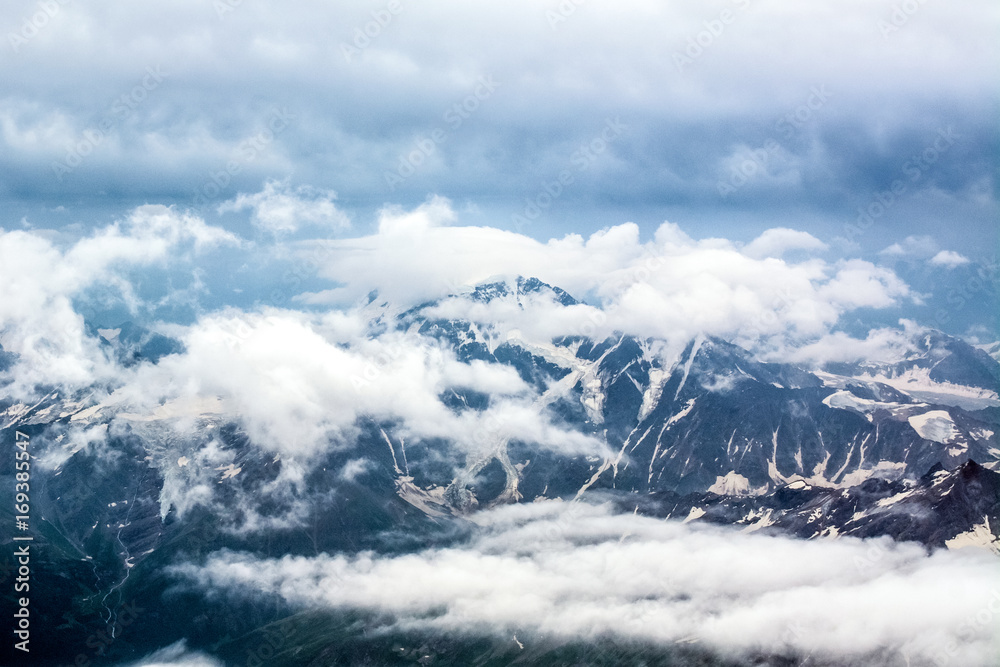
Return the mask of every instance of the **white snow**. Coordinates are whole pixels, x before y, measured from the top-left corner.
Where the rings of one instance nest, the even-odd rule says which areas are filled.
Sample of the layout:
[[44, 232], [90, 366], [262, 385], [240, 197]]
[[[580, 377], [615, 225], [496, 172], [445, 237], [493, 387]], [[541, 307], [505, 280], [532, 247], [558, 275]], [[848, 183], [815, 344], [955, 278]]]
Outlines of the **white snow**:
[[993, 343], [975, 345], [975, 347], [984, 351], [998, 361], [1000, 361], [1000, 341], [992, 342]]
[[664, 384], [669, 379], [669, 375], [661, 368], [657, 367], [651, 367], [649, 373], [649, 384], [644, 394], [638, 417], [640, 422], [646, 418], [652, 411], [655, 407], [661, 395]]
[[447, 503], [444, 498], [446, 487], [433, 486], [427, 489], [421, 488], [413, 483], [413, 477], [407, 476], [397, 477], [396, 483], [398, 496], [402, 499], [430, 516], [448, 516]]
[[873, 407], [877, 402], [859, 397], [850, 392], [844, 390], [835, 392], [824, 398], [822, 402], [829, 407], [843, 409], [851, 409], [860, 412], [865, 412]]
[[380, 428], [380, 432], [383, 438], [389, 447], [392, 457], [394, 465], [394, 469], [397, 475], [403, 475], [402, 470], [399, 468], [393, 445], [389, 437], [386, 433], [385, 430]]
[[[166, 402], [155, 409], [149, 414], [121, 413], [117, 416], [123, 419], [136, 422], [149, 422], [188, 417], [202, 417], [208, 415], [218, 415], [226, 412], [222, 399], [218, 397], [186, 397]], [[96, 407], [103, 408], [109, 403], [107, 401], [101, 405]], [[72, 419], [77, 419], [78, 415], [74, 415]], [[110, 398], [114, 399], [115, 395]]]
[[909, 417], [908, 421], [921, 438], [944, 444], [954, 439], [960, 433], [948, 412], [941, 410], [936, 410]]
[[919, 401], [954, 406], [969, 410], [1000, 406], [1000, 397], [995, 391], [934, 380], [930, 378], [931, 369], [914, 367], [895, 377], [888, 377], [883, 374], [872, 376], [863, 376], [857, 379], [885, 384], [912, 396]]
[[742, 532], [747, 533], [755, 532], [761, 529], [775, 524], [775, 522], [772, 518], [773, 511], [771, 508], [764, 510], [758, 521], [744, 528]]
[[77, 412], [70, 417], [71, 422], [86, 420], [94, 416], [99, 412], [106, 407], [104, 404], [99, 404]]
[[845, 474], [838, 484], [839, 487], [846, 488], [859, 485], [868, 479], [874, 477], [886, 479], [899, 479], [905, 474], [906, 466], [905, 462], [883, 461], [879, 461], [874, 467], [866, 468], [859, 468], [849, 473]]
[[902, 411], [913, 408], [914, 404], [907, 404], [892, 402], [876, 401], [859, 397], [849, 391], [842, 390], [832, 393], [821, 402], [832, 408], [849, 410], [864, 414], [869, 421], [874, 421], [871, 413], [878, 409], [883, 409], [895, 415]]
[[708, 488], [708, 492], [715, 493], [719, 495], [732, 496], [741, 496], [752, 495], [750, 483], [748, 479], [734, 471], [731, 471], [724, 476], [717, 476], [715, 483]]
[[685, 362], [683, 370], [683, 375], [680, 383], [675, 393], [675, 400], [679, 399], [679, 395], [685, 384], [688, 377], [695, 358], [699, 350], [705, 339], [704, 335], [700, 334], [695, 338], [689, 358]]
[[690, 413], [697, 399], [693, 398], [688, 400], [684, 408], [667, 420], [666, 427], [667, 429], [675, 423]]
[[995, 434], [992, 430], [984, 428], [977, 428], [969, 431], [969, 434], [975, 439], [981, 441], [987, 441]]
[[949, 472], [946, 470], [939, 470], [932, 475], [932, 487], [936, 487], [946, 481], [949, 477]]
[[580, 488], [575, 497], [575, 499], [579, 499], [600, 477], [605, 471], [617, 463], [617, 461], [613, 461], [609, 458], [603, 461], [601, 465], [588, 481]]
[[120, 327], [115, 329], [98, 329], [97, 331], [101, 338], [105, 340], [110, 343], [113, 343], [117, 339], [121, 332]]
[[947, 548], [952, 550], [970, 547], [980, 548], [989, 550], [996, 554], [1000, 555], [1000, 538], [995, 537], [990, 528], [989, 517], [984, 517], [983, 523], [977, 525], [967, 532], [957, 535], [951, 539], [946, 541]]
[[687, 517], [683, 521], [682, 523], [687, 523], [695, 520], [705, 515], [706, 513], [704, 509], [696, 507], [692, 507]]
[[220, 466], [214, 469], [224, 472], [223, 473], [219, 481], [219, 483], [226, 479], [235, 477], [237, 475], [242, 471], [242, 467], [238, 467], [232, 463], [226, 466]]
[[884, 498], [878, 501], [876, 505], [878, 507], [887, 507], [897, 503], [913, 495], [913, 491], [906, 491], [895, 495]]
[[[889, 377], [882, 373], [849, 377], [818, 371], [812, 373], [821, 380], [825, 386], [844, 390], [850, 383], [863, 383], [871, 388], [879, 396], [879, 385], [886, 385], [909, 396], [918, 402], [959, 407], [969, 410], [973, 410], [1000, 406], [1000, 398], [996, 391], [946, 382], [940, 382], [930, 378], [931, 369], [914, 367], [897, 376]], [[843, 406], [849, 410], [851, 406]], [[899, 405], [888, 403], [884, 405]]]

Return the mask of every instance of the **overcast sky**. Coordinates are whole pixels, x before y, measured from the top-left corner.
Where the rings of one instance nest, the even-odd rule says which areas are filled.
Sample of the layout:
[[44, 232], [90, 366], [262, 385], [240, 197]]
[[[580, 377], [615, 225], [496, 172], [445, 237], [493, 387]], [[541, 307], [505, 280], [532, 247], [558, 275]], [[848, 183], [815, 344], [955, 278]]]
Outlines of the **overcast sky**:
[[[375, 287], [400, 307], [445, 295], [494, 275], [535, 275], [587, 301], [572, 307], [544, 298], [515, 313], [444, 300], [439, 314], [505, 324], [539, 340], [586, 330], [661, 337], [676, 350], [698, 332], [731, 338], [766, 355], [809, 364], [900, 355], [927, 326], [984, 342], [997, 340], [1000, 5], [994, 1], [871, 0], [658, 2], [654, 0], [423, 0], [252, 2], [248, 0], [9, 0], [0, 19], [0, 346], [18, 356], [6, 394], [28, 396], [43, 384], [71, 393], [102, 383], [138, 411], [187, 402], [216, 401], [260, 443], [281, 442], [290, 476], [309, 467], [331, 443], [350, 439], [359, 414], [399, 422], [406, 437], [453, 440], [482, 426], [449, 414], [439, 395], [449, 386], [469, 387], [498, 397], [496, 415], [540, 448], [571, 455], [604, 455], [601, 442], [556, 428], [546, 414], [531, 413], [532, 390], [505, 368], [463, 363], [413, 334], [370, 331], [367, 313], [349, 307]], [[939, 563], [962, 570], [962, 591], [976, 592], [981, 563], [909, 553], [911, 579], [849, 574], [826, 590], [824, 576], [806, 577], [821, 602], [842, 601], [866, 585], [869, 614], [830, 612], [806, 620], [822, 630], [843, 619], [897, 643], [935, 626], [942, 642], [985, 601], [969, 596], [941, 611], [914, 604], [910, 581], [952, 582], [935, 574]], [[386, 559], [369, 575], [344, 560], [314, 559], [297, 572], [223, 553], [200, 575], [205, 585], [273, 590], [286, 580], [313, 586], [333, 566], [353, 582], [391, 588], [458, 556], [480, 573], [487, 555], [514, 576], [532, 564], [481, 541], [457, 553], [430, 550], [412, 561]], [[90, 323], [111, 328], [132, 318], [182, 340], [185, 352], [125, 369], [107, 357]], [[599, 542], [642, 572], [644, 543], [673, 540], [637, 518], [633, 544], [607, 534]], [[797, 649], [841, 656], [856, 640], [821, 632]], [[780, 563], [808, 567], [811, 546], [780, 543]], [[364, 391], [350, 381], [388, 351], [392, 360]], [[668, 590], [649, 601], [657, 619], [685, 613]], [[707, 608], [746, 592], [722, 587], [693, 598]], [[742, 651], [754, 638], [727, 638], [722, 621], [710, 645]], [[986, 664], [989, 635], [983, 630], [963, 664]], [[190, 487], [165, 485], [164, 503], [198, 502]], [[289, 600], [309, 609], [332, 604], [307, 587]], [[794, 613], [753, 591], [750, 600], [783, 621]], [[229, 463], [207, 447], [191, 460], [209, 469]], [[584, 533], [604, 520], [599, 512], [568, 523]], [[601, 608], [596, 627], [615, 629], [615, 607]], [[104, 442], [105, 431], [80, 431], [83, 444]], [[706, 533], [712, 548], [731, 543], [729, 534]], [[569, 602], [590, 605], [589, 593], [574, 590]], [[844, 564], [860, 545], [851, 542], [838, 554]], [[520, 608], [496, 622], [515, 627]], [[531, 556], [543, 563], [550, 553], [543, 544]], [[788, 641], [767, 635], [766, 647]]]
[[[910, 317], [949, 332], [989, 338], [996, 297], [998, 230], [997, 176], [1000, 7], [986, 0], [961, 3], [789, 2], [746, 0], [689, 4], [640, 1], [598, 2], [314, 2], [275, 5], [228, 0], [132, 3], [49, 1], [11, 3], [4, 15], [0, 53], [0, 228], [30, 230], [66, 246], [149, 203], [188, 210], [243, 240], [239, 250], [172, 279], [172, 291], [201, 292], [190, 312], [157, 312], [158, 317], [192, 320], [199, 309], [261, 302], [287, 267], [276, 241], [366, 238], [379, 232], [385, 206], [411, 211], [437, 196], [449, 200], [452, 227], [504, 229], [543, 242], [633, 222], [644, 244], [666, 220], [697, 240], [718, 236], [743, 245], [773, 227], [809, 232], [823, 245], [828, 260], [861, 257], [897, 273], [915, 295], [904, 306], [857, 322], [857, 334]], [[301, 291], [322, 293], [344, 271], [329, 267]], [[137, 286], [138, 295], [177, 299]], [[145, 273], [147, 288], [168, 282]]]
[[[908, 234], [934, 234], [945, 246], [969, 253], [996, 239], [997, 4], [984, 0], [952, 4], [915, 2], [913, 14], [894, 13], [895, 2], [804, 3], [746, 0], [690, 4], [629, 0], [614, 3], [509, 1], [505, 2], [304, 2], [282, 5], [222, 0], [133, 3], [51, 1], [8, 4], [0, 60], [0, 196], [9, 217], [50, 225], [84, 221], [142, 203], [190, 205], [230, 160], [241, 172], [206, 198], [219, 201], [260, 189], [266, 177], [332, 190], [361, 226], [372, 223], [370, 212], [388, 202], [412, 207], [433, 193], [451, 198], [472, 223], [504, 227], [565, 170], [574, 180], [542, 213], [530, 233], [546, 237], [631, 221], [650, 231], [668, 218], [692, 232], [748, 240], [767, 227], [785, 225], [833, 237], [896, 178], [907, 188], [858, 242], [873, 252]], [[412, 175], [399, 167], [422, 144], [426, 153]], [[245, 144], [271, 123], [282, 127], [273, 140]]]

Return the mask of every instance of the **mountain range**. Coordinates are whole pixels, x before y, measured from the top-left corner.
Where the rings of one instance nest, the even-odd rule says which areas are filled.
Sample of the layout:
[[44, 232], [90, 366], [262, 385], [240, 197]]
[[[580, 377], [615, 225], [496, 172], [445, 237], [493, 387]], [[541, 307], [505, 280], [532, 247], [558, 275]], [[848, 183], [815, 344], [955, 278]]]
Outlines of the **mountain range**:
[[[362, 309], [374, 333], [396, 330], [435, 341], [462, 362], [506, 366], [535, 392], [530, 406], [560, 428], [602, 442], [606, 455], [574, 455], [528, 442], [501, 421], [477, 436], [478, 447], [455, 450], [446, 441], [414, 440], [384, 419], [361, 417], [351, 448], [333, 447], [303, 477], [294, 497], [273, 488], [288, 462], [255, 446], [240, 420], [211, 403], [162, 405], [151, 413], [137, 414], [116, 393], [97, 390], [68, 395], [44, 387], [34, 402], [0, 401], [0, 436], [9, 446], [18, 430], [45, 446], [32, 486], [38, 550], [37, 576], [63, 585], [48, 587], [38, 602], [39, 622], [57, 629], [57, 639], [39, 651], [49, 659], [70, 665], [81, 650], [93, 664], [129, 658], [182, 637], [217, 654], [237, 654], [238, 637], [257, 636], [290, 612], [176, 591], [168, 573], [179, 558], [199, 558], [226, 548], [270, 558], [336, 552], [406, 553], [429, 544], [450, 545], [467, 538], [481, 509], [548, 501], [606, 503], [626, 513], [823, 541], [845, 536], [918, 542], [930, 549], [980, 548], [1000, 554], [1000, 365], [987, 351], [940, 332], [921, 329], [902, 358], [809, 366], [761, 357], [727, 340], [699, 335], [672, 351], [664, 341], [616, 334], [533, 339], [502, 322], [446, 317], [445, 299], [402, 310], [372, 293]], [[522, 310], [532, 300], [543, 299], [567, 307], [581, 305], [573, 296], [534, 278], [488, 281], [448, 298], [499, 312]], [[89, 328], [109, 356], [125, 367], [154, 363], [184, 351], [184, 343], [129, 322], [114, 328]], [[311, 628], [312, 661], [262, 664], [321, 664], [334, 626], [342, 642], [362, 642], [350, 629], [359, 619], [296, 616], [296, 623]], [[169, 599], [173, 613], [152, 606], [121, 638], [102, 634], [127, 602]], [[494, 405], [496, 397], [455, 386], [440, 397], [455, 414], [479, 414]], [[199, 448], [211, 445], [233, 452], [233, 463], [211, 471], [213, 485], [196, 485]], [[179, 418], [197, 424], [195, 436], [182, 437], [169, 426]], [[480, 658], [496, 648], [463, 644], [459, 654]], [[107, 439], [103, 449], [71, 434], [81, 431]], [[0, 371], [13, 366], [17, 358], [0, 350]], [[398, 655], [398, 664], [419, 663], [423, 653]], [[13, 510], [4, 505], [2, 521], [13, 522]], [[11, 485], [14, 469], [6, 464], [2, 474]], [[613, 652], [590, 664], [613, 664]]]

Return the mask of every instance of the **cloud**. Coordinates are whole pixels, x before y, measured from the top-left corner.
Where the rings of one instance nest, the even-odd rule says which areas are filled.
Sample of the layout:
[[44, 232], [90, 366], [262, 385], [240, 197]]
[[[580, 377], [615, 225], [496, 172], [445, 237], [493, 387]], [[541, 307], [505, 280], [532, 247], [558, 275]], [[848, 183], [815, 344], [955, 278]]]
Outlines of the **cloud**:
[[766, 257], [780, 257], [789, 251], [795, 250], [814, 251], [825, 251], [828, 247], [827, 245], [807, 232], [784, 228], [773, 228], [766, 231], [742, 249], [747, 256], [759, 259]]
[[121, 667], [223, 667], [223, 663], [211, 657], [199, 652], [189, 651], [183, 639], [165, 648], [159, 650], [136, 662], [131, 662]]
[[[808, 255], [825, 247], [815, 236], [783, 228], [767, 231], [746, 248], [722, 238], [695, 240], [668, 222], [643, 242], [637, 224], [615, 225], [585, 237], [571, 234], [545, 242], [489, 227], [463, 226], [447, 199], [434, 197], [414, 208], [384, 208], [376, 232], [357, 238], [300, 242], [294, 247], [317, 263], [322, 276], [343, 286], [305, 296], [309, 301], [350, 300], [359, 305], [345, 309], [222, 308], [197, 315], [192, 323], [168, 327], [183, 346], [179, 352], [123, 369], [86, 330], [73, 298], [89, 285], [111, 284], [135, 310], [142, 305], [124, 268], [185, 260], [225, 244], [245, 251], [248, 246], [230, 233], [174, 208], [146, 206], [62, 250], [36, 232], [11, 232], [0, 235], [0, 256], [9, 256], [9, 298], [0, 303], [4, 349], [19, 355], [14, 394], [48, 382], [68, 392], [98, 384], [104, 388], [94, 397], [120, 429], [152, 416], [188, 436], [204, 432], [199, 416], [238, 423], [259, 450], [282, 457], [282, 482], [296, 483], [327, 454], [356, 446], [362, 421], [388, 425], [390, 437], [437, 448], [456, 476], [504, 453], [508, 441], [524, 441], [559, 455], [603, 457], [607, 447], [601, 438], [562, 427], [548, 406], [572, 385], [537, 387], [524, 382], [513, 367], [479, 360], [463, 363], [447, 345], [394, 322], [391, 315], [423, 303], [423, 317], [469, 321], [495, 345], [512, 339], [542, 355], [560, 355], [551, 342], [562, 336], [607, 337], [617, 331], [656, 341], [652, 349], [668, 366], [687, 342], [697, 334], [720, 335], [773, 357], [813, 362], [877, 353], [900, 344], [894, 333], [881, 330], [860, 341], [834, 332], [843, 315], [859, 308], [891, 308], [911, 297], [908, 286], [891, 270], [863, 260], [829, 261]], [[231, 452], [211, 437], [197, 441], [204, 452], [172, 452], [158, 460], [165, 473], [164, 506], [183, 511], [210, 500], [218, 469], [238, 465]], [[550, 289], [486, 303], [469, 298], [468, 285], [488, 279], [506, 280], [518, 275], [535, 276], [591, 301], [565, 306]], [[461, 389], [491, 397], [483, 409], [455, 409], [442, 397]], [[286, 186], [271, 183], [255, 201], [270, 200]], [[194, 463], [186, 471], [174, 470], [181, 455]], [[74, 435], [86, 447], [101, 434]], [[361, 473], [358, 467], [343, 470], [348, 478]], [[379, 297], [370, 303], [365, 297], [374, 287]], [[431, 306], [426, 301], [454, 294]], [[775, 258], [794, 250], [806, 254]]]
[[399, 629], [516, 635], [526, 642], [553, 636], [584, 641], [606, 633], [667, 646], [684, 639], [730, 657], [758, 653], [870, 664], [928, 664], [946, 650], [958, 665], [992, 665], [1000, 616], [1000, 590], [982, 584], [994, 580], [995, 558], [985, 553], [937, 551], [929, 555], [921, 545], [872, 540], [803, 541], [629, 515], [615, 515], [602, 508], [570, 503], [550, 502], [508, 507], [475, 515], [481, 528], [468, 544], [395, 556], [357, 555], [263, 559], [222, 550], [203, 563], [178, 565], [171, 570], [204, 590], [265, 591], [303, 609], [359, 609], [392, 614]]
[[885, 308], [898, 303], [898, 299], [911, 295], [908, 286], [892, 271], [862, 260], [847, 260], [839, 263], [837, 272], [831, 280], [820, 288], [819, 293], [831, 303], [836, 304], [844, 311], [864, 307]]
[[404, 237], [412, 237], [422, 234], [432, 228], [445, 226], [456, 221], [457, 217], [451, 206], [450, 201], [440, 196], [435, 196], [408, 213], [401, 206], [389, 206], [380, 211], [378, 219], [378, 230], [380, 234], [385, 235]]
[[[363, 417], [395, 425], [393, 433], [416, 441], [442, 439], [450, 443], [456, 463], [464, 456], [486, 456], [510, 439], [519, 439], [565, 455], [606, 455], [606, 445], [587, 435], [554, 427], [535, 393], [510, 367], [474, 360], [466, 364], [432, 339], [398, 331], [343, 341], [358, 330], [343, 317], [315, 317], [292, 311], [269, 310], [259, 313], [243, 313], [233, 310], [206, 317], [187, 329], [182, 338], [186, 351], [137, 368], [117, 390], [114, 399], [145, 415], [166, 403], [200, 406], [207, 400], [220, 399], [218, 411], [243, 425], [254, 444], [287, 460], [282, 473], [295, 478], [305, 466], [332, 448], [351, 447], [357, 436], [357, 421]], [[455, 412], [439, 398], [446, 390], [464, 388], [492, 397], [486, 410]]]
[[124, 273], [128, 268], [162, 265], [169, 259], [182, 259], [185, 253], [199, 253], [224, 245], [240, 245], [237, 237], [220, 228], [208, 225], [201, 219], [165, 206], [148, 205], [136, 208], [125, 218], [79, 239], [64, 250], [38, 232], [0, 230], [0, 341], [6, 350], [19, 354], [19, 362], [11, 372], [15, 380], [11, 393], [30, 395], [35, 385], [64, 385], [72, 389], [109, 379], [116, 371], [100, 350], [97, 341], [85, 332], [83, 320], [72, 301], [91, 287], [102, 285], [117, 291], [126, 304], [135, 307], [137, 302], [132, 283]]
[[275, 233], [293, 232], [305, 225], [320, 226], [330, 230], [339, 230], [350, 226], [350, 218], [337, 208], [334, 202], [336, 195], [333, 191], [322, 191], [308, 186], [290, 187], [288, 179], [284, 181], [267, 180], [262, 191], [255, 194], [239, 193], [236, 198], [220, 205], [217, 209], [219, 213], [234, 212], [249, 209], [253, 211], [251, 222], [262, 229]]
[[341, 479], [350, 482], [354, 482], [357, 478], [364, 475], [369, 469], [373, 467], [373, 462], [368, 459], [353, 459], [347, 462], [337, 476]]
[[[28, 205], [41, 199], [66, 204], [98, 192], [116, 193], [132, 206], [151, 199], [190, 206], [194, 193], [219, 187], [213, 205], [270, 179], [292, 178], [340, 193], [341, 200], [369, 211], [390, 197], [411, 208], [433, 191], [491, 208], [491, 224], [504, 225], [565, 168], [576, 179], [538, 222], [592, 232], [610, 220], [671, 218], [759, 230], [761, 224], [835, 228], [898, 178], [906, 181], [907, 193], [878, 224], [906, 222], [910, 229], [933, 230], [943, 214], [968, 213], [968, 249], [987, 238], [998, 206], [989, 186], [996, 129], [990, 120], [992, 72], [982, 64], [995, 54], [996, 9], [987, 0], [974, 0], [953, 11], [926, 4], [903, 27], [892, 25], [892, 9], [861, 2], [819, 2], [792, 14], [769, 3], [728, 3], [735, 20], [717, 37], [704, 31], [718, 19], [720, 7], [660, 5], [634, 0], [567, 13], [521, 0], [496, 8], [437, 0], [401, 12], [373, 38], [363, 35], [373, 9], [360, 2], [326, 3], [308, 0], [291, 9], [179, 2], [142, 11], [103, 0], [66, 6], [26, 44], [0, 53], [0, 64], [9, 74], [0, 103], [0, 172], [9, 200]], [[761, 172], [767, 187], [747, 186], [725, 200], [718, 194], [719, 165], [777, 143]], [[630, 128], [585, 170], [576, 170], [572, 158], [616, 115]], [[929, 147], [949, 124], [961, 137], [913, 182], [902, 166]], [[446, 133], [411, 176], [392, 192], [384, 177], [437, 131]], [[490, 75], [503, 85], [469, 113], [462, 105]], [[273, 110], [295, 116], [278, 136], [266, 134]], [[60, 181], [52, 164], [82, 158], [82, 164]], [[163, 72], [162, 82], [150, 91], [142, 86], [149, 67]], [[9, 37], [29, 18], [28, 7], [11, 17]], [[761, 35], [783, 45], [778, 53], [760, 50]], [[899, 29], [883, 35], [882, 23]], [[927, 207], [925, 197], [945, 205]]]
[[457, 320], [475, 323], [484, 336], [488, 336], [498, 344], [515, 339], [521, 343], [547, 343], [557, 338], [569, 335], [593, 336], [600, 339], [613, 333], [607, 324], [607, 315], [599, 308], [584, 304], [563, 306], [554, 292], [547, 290], [540, 293], [530, 293], [517, 300], [496, 298], [486, 303], [469, 299], [466, 295], [444, 299], [440, 303], [421, 309], [421, 315], [431, 319]]
[[742, 251], [726, 239], [693, 240], [674, 224], [663, 223], [650, 241], [641, 242], [638, 225], [628, 223], [603, 229], [586, 239], [575, 233], [541, 242], [526, 236], [488, 227], [454, 225], [456, 217], [444, 200], [436, 199], [408, 214], [399, 210], [384, 214], [377, 233], [359, 238], [311, 242], [301, 246], [300, 257], [318, 263], [320, 275], [343, 285], [334, 289], [300, 295], [299, 300], [315, 304], [357, 301], [375, 287], [381, 298], [401, 308], [463, 291], [463, 286], [517, 275], [534, 276], [579, 296], [592, 296], [593, 307], [564, 308], [545, 298], [516, 306], [449, 303], [436, 313], [478, 321], [506, 316], [515, 320], [509, 325], [549, 336], [571, 335], [600, 318], [598, 333], [621, 331], [643, 337], [687, 340], [700, 332], [753, 342], [762, 337], [786, 337], [798, 341], [825, 334], [845, 312], [861, 308], [890, 308], [912, 298], [909, 288], [893, 271], [859, 259], [832, 262], [807, 257], [794, 261], [771, 256], [793, 250], [822, 250], [826, 245], [807, 233], [784, 229], [769, 230]]
[[902, 329], [882, 328], [872, 329], [864, 339], [858, 339], [840, 331], [827, 334], [796, 349], [784, 350], [772, 356], [773, 360], [807, 364], [812, 366], [819, 367], [832, 362], [852, 362], [866, 360], [876, 362], [894, 362], [903, 360], [909, 352], [914, 351], [913, 341], [918, 333], [924, 330], [908, 320], [901, 320]]
[[970, 263], [970, 260], [957, 252], [946, 250], [942, 250], [933, 256], [930, 260], [931, 265], [943, 266], [950, 269]]
[[880, 255], [892, 257], [905, 257], [910, 256], [918, 258], [927, 258], [934, 254], [938, 248], [937, 242], [931, 236], [916, 236], [912, 235], [906, 237], [904, 241], [895, 243], [880, 251]]

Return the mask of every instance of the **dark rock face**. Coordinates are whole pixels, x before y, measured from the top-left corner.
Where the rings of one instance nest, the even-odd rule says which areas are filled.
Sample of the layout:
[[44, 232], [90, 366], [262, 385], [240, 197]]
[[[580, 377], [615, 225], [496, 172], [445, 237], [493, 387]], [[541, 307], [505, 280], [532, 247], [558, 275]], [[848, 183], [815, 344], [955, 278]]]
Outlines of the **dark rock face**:
[[[1000, 387], [1000, 363], [962, 341], [935, 332], [914, 342], [915, 352], [902, 363], [837, 364], [821, 374], [789, 364], [760, 362], [744, 349], [719, 339], [704, 336], [691, 341], [671, 366], [655, 353], [657, 341], [620, 336], [597, 341], [578, 336], [555, 340], [548, 351], [510, 339], [491, 347], [487, 335], [467, 321], [423, 320], [420, 307], [402, 315], [403, 322], [454, 347], [464, 360], [478, 359], [513, 366], [525, 381], [541, 390], [572, 375], [578, 378], [571, 395], [554, 406], [572, 427], [601, 436], [620, 456], [592, 483], [592, 487], [644, 493], [667, 490], [682, 493], [706, 492], [729, 474], [740, 475], [752, 489], [771, 490], [799, 478], [840, 486], [860, 483], [876, 471], [915, 478], [939, 461], [953, 467], [973, 458], [993, 468], [998, 463], [996, 407], [961, 396], [935, 395], [937, 388], [916, 382], [910, 392], [904, 380], [890, 385], [872, 378], [899, 378], [916, 369], [929, 369], [929, 379], [946, 385], [993, 391]], [[470, 298], [485, 302], [503, 298], [520, 304], [530, 283], [531, 292], [564, 295], [535, 280], [477, 286]], [[932, 412], [949, 425], [947, 437], [925, 438], [910, 422]], [[558, 349], [572, 351], [579, 364], [570, 364], [554, 353]], [[587, 470], [595, 474], [600, 466], [595, 464]]]
[[[761, 496], [739, 497], [711, 494], [691, 494], [684, 496], [668, 492], [658, 492], [642, 497], [638, 511], [662, 517], [684, 518], [694, 516], [700, 521], [723, 525], [744, 526], [748, 529], [791, 534], [804, 539], [844, 536], [864, 538], [886, 536], [902, 541], [916, 541], [931, 547], [946, 547], [949, 541], [980, 528], [982, 537], [991, 532], [997, 540], [995, 527], [1000, 519], [1000, 474], [987, 470], [972, 460], [952, 470], [936, 466], [918, 480], [894, 481], [872, 477], [858, 486], [840, 489], [813, 487], [800, 483], [782, 487]], [[615, 500], [623, 510], [633, 511], [633, 500], [620, 498]], [[999, 538], [993, 549], [1000, 553]], [[987, 542], [980, 540], [979, 545], [988, 547]]]

